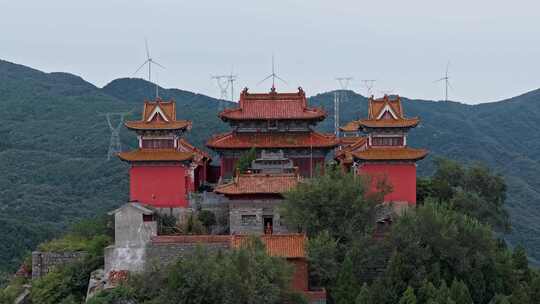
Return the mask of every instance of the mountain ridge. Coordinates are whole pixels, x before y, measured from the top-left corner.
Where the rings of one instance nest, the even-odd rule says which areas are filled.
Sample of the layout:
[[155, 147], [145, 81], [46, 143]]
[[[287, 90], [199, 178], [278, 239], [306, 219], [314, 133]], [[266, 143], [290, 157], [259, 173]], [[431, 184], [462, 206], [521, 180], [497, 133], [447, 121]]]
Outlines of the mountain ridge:
[[[4, 263], [0, 263], [0, 270], [14, 270], [23, 251], [31, 250], [40, 241], [57, 235], [70, 224], [80, 219], [102, 213], [119, 205], [127, 199], [127, 165], [117, 160], [105, 161], [111, 132], [102, 113], [113, 112], [131, 112], [125, 119], [138, 119], [144, 99], [155, 97], [155, 85], [141, 79], [131, 78], [118, 78], [100, 88], [75, 75], [67, 73], [48, 73], [0, 60], [0, 109], [9, 114], [0, 118], [0, 163], [6, 174], [0, 177], [0, 209], [4, 211], [4, 218], [0, 220], [0, 250]], [[532, 258], [540, 259], [540, 241], [536, 237], [540, 232], [540, 212], [535, 208], [540, 202], [540, 130], [535, 122], [540, 115], [540, 88], [518, 96], [491, 103], [472, 105], [455, 102], [440, 102], [403, 98], [406, 116], [421, 116], [422, 124], [411, 132], [410, 141], [412, 146], [428, 148], [432, 154], [419, 165], [419, 174], [428, 175], [433, 171], [432, 158], [442, 156], [469, 163], [482, 162], [505, 175], [509, 187], [508, 206], [516, 230], [507, 237], [512, 244], [525, 243]], [[216, 116], [221, 106], [231, 107], [232, 103], [185, 90], [158, 88], [162, 99], [176, 99], [179, 118], [193, 120], [193, 129], [187, 136], [189, 141], [202, 148], [210, 135], [227, 131], [229, 127]], [[367, 115], [367, 98], [348, 90], [340, 111], [341, 124]], [[317, 127], [322, 131], [333, 131], [333, 92], [318, 93], [309, 98], [309, 104], [326, 108], [329, 117]], [[135, 136], [123, 128], [120, 132], [124, 150], [135, 145]]]

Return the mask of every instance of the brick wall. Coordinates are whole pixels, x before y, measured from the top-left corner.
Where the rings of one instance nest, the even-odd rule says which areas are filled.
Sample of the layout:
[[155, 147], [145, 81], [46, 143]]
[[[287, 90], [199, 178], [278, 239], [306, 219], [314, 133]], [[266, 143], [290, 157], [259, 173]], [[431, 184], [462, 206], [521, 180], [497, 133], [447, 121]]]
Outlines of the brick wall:
[[36, 279], [41, 277], [45, 275], [56, 267], [60, 267], [68, 264], [74, 262], [83, 260], [87, 255], [88, 253], [83, 251], [67, 252], [44, 252], [36, 251], [32, 253], [32, 279]]
[[146, 251], [146, 267], [159, 266], [164, 266], [174, 262], [181, 257], [194, 254], [198, 250], [203, 250], [207, 252], [216, 252], [229, 250], [230, 246], [229, 241], [225, 242], [205, 243], [165, 243], [161, 244], [153, 243], [148, 245]]

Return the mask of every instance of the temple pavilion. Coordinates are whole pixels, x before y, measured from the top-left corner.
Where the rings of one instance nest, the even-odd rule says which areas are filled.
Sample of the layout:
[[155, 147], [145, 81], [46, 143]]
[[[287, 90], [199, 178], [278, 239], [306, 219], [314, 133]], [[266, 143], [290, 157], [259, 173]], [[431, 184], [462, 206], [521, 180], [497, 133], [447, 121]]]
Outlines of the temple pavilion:
[[409, 130], [417, 126], [421, 120], [417, 117], [407, 118], [404, 113], [400, 96], [385, 96], [379, 99], [369, 98], [368, 103], [368, 117], [360, 120], [350, 122], [340, 129], [346, 134], [363, 135], [340, 138], [340, 147], [336, 153], [336, 158], [346, 170], [354, 170], [359, 174], [365, 174], [370, 176], [374, 182], [383, 179], [391, 186], [391, 192], [384, 197], [385, 202], [391, 202], [398, 206], [408, 206], [416, 204], [416, 162], [427, 156], [428, 152], [424, 149], [410, 148], [407, 143], [407, 135]]
[[252, 147], [256, 148], [259, 157], [262, 150], [273, 152], [282, 150], [285, 158], [290, 159], [299, 170], [300, 176], [311, 177], [316, 173], [317, 168], [324, 168], [325, 157], [337, 146], [337, 141], [334, 135], [325, 134], [312, 130], [315, 125], [326, 118], [326, 111], [308, 106], [305, 92], [300, 88], [295, 93], [278, 93], [273, 86], [269, 93], [250, 93], [247, 88], [243, 90], [240, 96], [238, 107], [226, 109], [219, 114], [220, 118], [231, 126], [232, 130], [226, 133], [217, 135], [208, 140], [207, 146], [218, 153], [220, 157], [220, 174], [222, 178], [231, 178], [234, 174], [235, 164], [242, 155]]

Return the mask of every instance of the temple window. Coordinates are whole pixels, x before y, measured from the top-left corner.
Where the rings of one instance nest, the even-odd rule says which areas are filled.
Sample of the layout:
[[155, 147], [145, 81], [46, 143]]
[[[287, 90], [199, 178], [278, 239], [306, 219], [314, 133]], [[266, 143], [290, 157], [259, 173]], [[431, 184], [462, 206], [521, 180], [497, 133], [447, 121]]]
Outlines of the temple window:
[[143, 139], [142, 142], [142, 148], [151, 149], [169, 149], [174, 147], [174, 140], [172, 139]]
[[373, 137], [372, 140], [372, 145], [375, 146], [403, 146], [403, 138], [402, 136], [396, 137], [398, 136], [394, 137]]
[[256, 215], [242, 215], [241, 220], [243, 226], [246, 226], [255, 225], [257, 220], [256, 219]]

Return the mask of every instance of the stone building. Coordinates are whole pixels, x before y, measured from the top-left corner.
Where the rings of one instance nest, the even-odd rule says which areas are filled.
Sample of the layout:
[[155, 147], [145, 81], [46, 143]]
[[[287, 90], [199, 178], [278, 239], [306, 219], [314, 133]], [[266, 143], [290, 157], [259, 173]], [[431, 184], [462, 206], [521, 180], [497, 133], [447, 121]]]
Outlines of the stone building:
[[156, 211], [147, 206], [144, 206], [138, 203], [130, 202], [113, 211], [108, 214], [114, 216], [115, 230], [115, 241], [114, 245], [106, 247], [104, 253], [105, 264], [104, 268], [106, 274], [116, 271], [140, 271], [144, 270], [146, 258], [146, 248], [154, 236], [157, 236], [157, 230]]
[[283, 199], [283, 193], [295, 187], [301, 179], [291, 160], [284, 157], [283, 151], [271, 152], [263, 150], [260, 157], [252, 162], [250, 170], [245, 173], [238, 173], [231, 182], [218, 185], [214, 191], [225, 196], [229, 207], [229, 226], [231, 234], [284, 234], [290, 231], [285, 222], [284, 218], [279, 214], [278, 207]]

